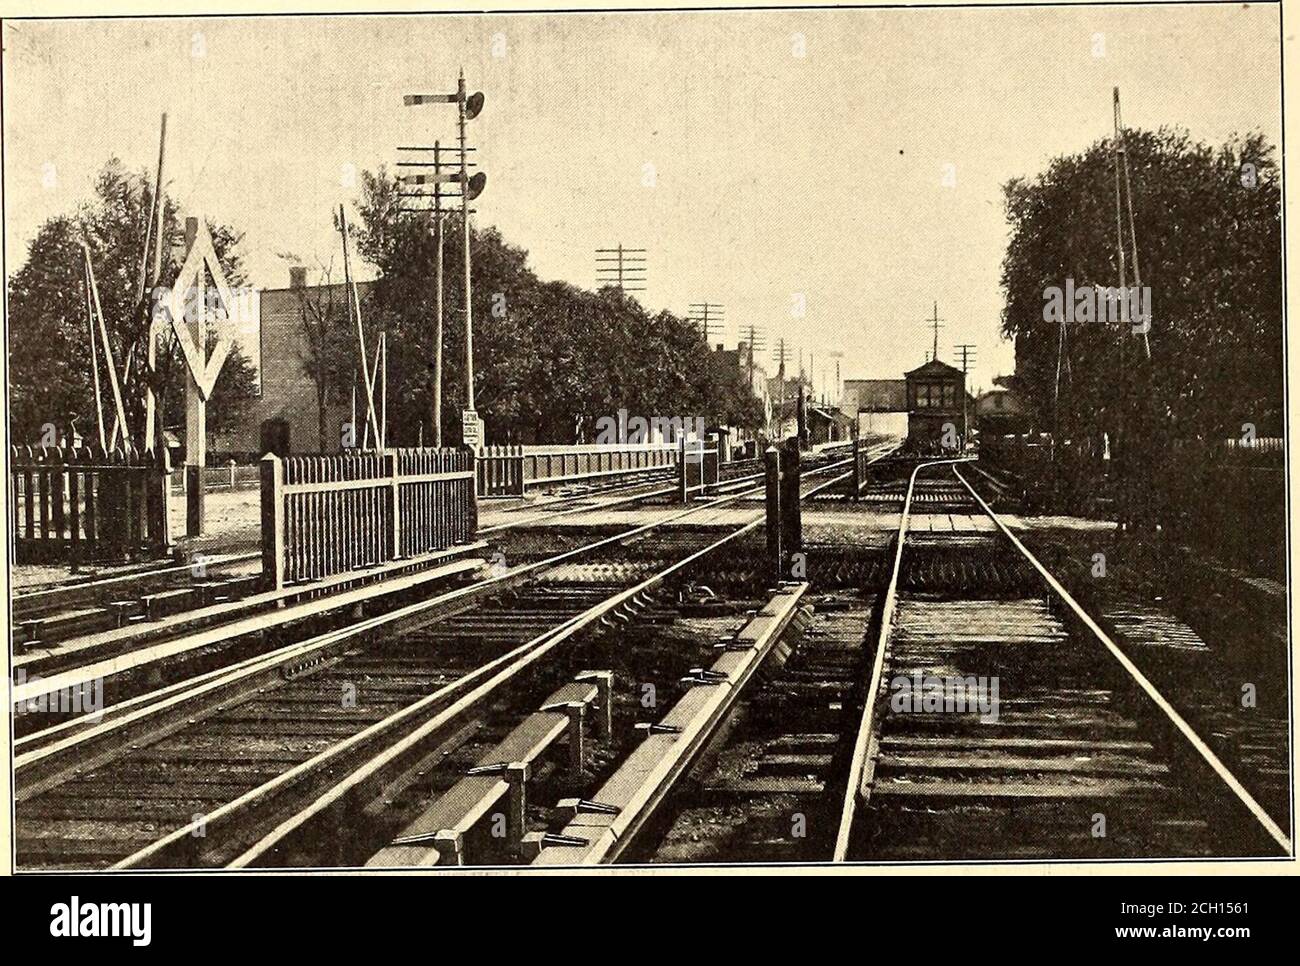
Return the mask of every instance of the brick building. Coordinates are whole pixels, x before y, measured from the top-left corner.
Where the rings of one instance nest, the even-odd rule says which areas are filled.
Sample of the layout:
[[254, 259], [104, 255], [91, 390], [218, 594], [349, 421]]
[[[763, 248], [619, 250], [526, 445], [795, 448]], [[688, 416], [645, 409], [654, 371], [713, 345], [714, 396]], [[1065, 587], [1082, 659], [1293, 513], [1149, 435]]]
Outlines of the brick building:
[[[346, 326], [348, 318], [344, 284], [307, 285], [305, 268], [290, 269], [290, 287], [260, 291], [257, 334], [259, 365], [259, 392], [236, 429], [216, 442], [214, 448], [235, 453], [261, 454], [271, 451], [281, 455], [319, 451], [316, 385], [306, 371], [309, 344], [303, 318], [303, 303], [331, 305], [332, 325]], [[331, 393], [327, 403], [325, 452], [337, 452], [341, 447], [343, 425], [351, 419], [351, 400]], [[357, 287], [364, 314], [373, 282], [358, 282]], [[359, 409], [358, 424], [365, 425]]]

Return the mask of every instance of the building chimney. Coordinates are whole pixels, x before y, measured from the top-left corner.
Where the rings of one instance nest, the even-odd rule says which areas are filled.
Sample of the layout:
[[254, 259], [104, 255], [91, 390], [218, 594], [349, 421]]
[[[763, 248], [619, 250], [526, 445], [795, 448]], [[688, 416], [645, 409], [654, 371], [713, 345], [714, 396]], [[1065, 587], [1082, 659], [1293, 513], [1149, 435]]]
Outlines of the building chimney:
[[307, 268], [304, 266], [292, 266], [290, 269], [290, 287], [295, 289], [306, 287], [307, 281]]

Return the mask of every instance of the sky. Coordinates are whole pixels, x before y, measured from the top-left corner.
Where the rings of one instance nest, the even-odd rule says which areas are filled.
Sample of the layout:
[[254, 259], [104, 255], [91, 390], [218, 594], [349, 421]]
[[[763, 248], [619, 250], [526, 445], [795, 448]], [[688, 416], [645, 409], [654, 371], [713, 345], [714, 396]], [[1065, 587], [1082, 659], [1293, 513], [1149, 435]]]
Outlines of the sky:
[[957, 343], [976, 344], [972, 383], [978, 387], [1015, 368], [1012, 347], [1000, 338], [1000, 268], [1008, 237], [1001, 186], [1110, 134], [1112, 87], [1119, 86], [1129, 127], [1179, 126], [1211, 144], [1254, 129], [1280, 145], [1278, 7], [1234, 4], [1188, 6], [360, 17], [287, 17], [5, 22], [3, 30], [6, 271], [20, 267], [40, 223], [90, 197], [95, 174], [112, 155], [141, 171], [156, 165], [160, 114], [168, 113], [167, 188], [185, 209], [241, 228], [249, 278], [259, 289], [286, 286], [291, 257], [310, 266], [342, 258], [329, 212], [359, 196], [359, 172], [397, 161], [397, 145], [454, 139], [456, 111], [447, 105], [403, 107], [402, 94], [454, 91], [458, 68], [487, 101], [469, 132], [489, 181], [476, 217], [526, 249], [539, 276], [595, 287], [595, 248], [621, 245], [648, 249], [646, 308], [686, 314], [692, 302], [724, 304], [728, 347], [751, 324], [759, 329], [769, 367], [778, 340], [785, 339], [793, 366], [814, 357], [819, 387], [831, 388], [836, 360], [844, 378], [892, 378], [924, 362], [933, 336], [925, 321], [938, 304], [940, 359], [953, 362]]

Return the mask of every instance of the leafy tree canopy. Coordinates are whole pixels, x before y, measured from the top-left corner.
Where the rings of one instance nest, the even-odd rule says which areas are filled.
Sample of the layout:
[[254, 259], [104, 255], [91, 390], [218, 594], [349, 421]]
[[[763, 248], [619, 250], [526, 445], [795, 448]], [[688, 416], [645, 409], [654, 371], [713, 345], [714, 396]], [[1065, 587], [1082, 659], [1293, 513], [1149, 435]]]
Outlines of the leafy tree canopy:
[[[1141, 280], [1151, 291], [1150, 365], [1146, 365], [1140, 337], [1121, 322], [1066, 323], [1063, 350], [1060, 323], [1044, 319], [1045, 291], [1073, 279], [1075, 286], [1119, 286], [1115, 199], [1116, 179], [1111, 142], [1099, 141], [1080, 154], [1058, 158], [1037, 178], [1012, 180], [1003, 189], [1011, 234], [1001, 274], [1005, 300], [1002, 332], [1015, 341], [1018, 381], [1047, 429], [1058, 419], [1060, 435], [1098, 440], [1104, 431], [1114, 440], [1117, 425], [1143, 399], [1145, 435], [1131, 444], [1238, 436], [1247, 422], [1261, 435], [1281, 434], [1283, 411], [1283, 363], [1280, 183], [1273, 147], [1256, 133], [1216, 147], [1192, 141], [1185, 131], [1162, 129], [1156, 132], [1135, 130], [1126, 133]], [[1132, 262], [1128, 262], [1128, 285], [1133, 285]]]
[[[129, 172], [114, 158], [100, 170], [93, 197], [72, 214], [47, 219], [29, 246], [28, 261], [8, 279], [9, 356], [11, 387], [10, 435], [16, 443], [37, 441], [46, 422], [63, 428], [71, 417], [86, 440], [97, 440], [94, 391], [83, 283], [82, 241], [88, 245], [109, 337], [120, 373], [131, 353], [135, 355], [124, 395], [133, 432], [140, 427], [139, 357], [144, 354], [144, 316], [137, 301], [140, 266], [152, 202], [152, 180], [145, 172]], [[218, 378], [208, 410], [209, 432], [220, 432], [232, 426], [254, 389], [254, 370], [241, 352], [233, 351]], [[170, 334], [162, 339], [158, 357], [164, 419], [168, 425], [183, 425], [185, 366]], [[177, 278], [184, 253], [184, 228], [177, 205], [165, 199], [161, 284], [169, 285]], [[243, 235], [229, 226], [208, 222], [215, 252], [230, 285], [246, 283], [237, 249]], [[111, 427], [113, 413], [101, 356], [101, 375], [106, 417]]]
[[[527, 252], [506, 242], [495, 228], [471, 227], [475, 404], [492, 440], [569, 442], [593, 436], [596, 419], [624, 409], [639, 416], [703, 416], [707, 422], [760, 427], [763, 412], [738, 369], [719, 361], [692, 323], [665, 311], [652, 316], [639, 303], [611, 287], [593, 293], [562, 282], [542, 282], [527, 265]], [[363, 174], [359, 252], [380, 270], [365, 327], [388, 332], [390, 426], [397, 426], [397, 442], [412, 443], [420, 425], [429, 429], [435, 307], [434, 274], [436, 243], [431, 220], [398, 213], [397, 183], [382, 170]], [[456, 215], [444, 216], [444, 342], [443, 409], [444, 439], [459, 439], [459, 412], [465, 405], [462, 227]]]

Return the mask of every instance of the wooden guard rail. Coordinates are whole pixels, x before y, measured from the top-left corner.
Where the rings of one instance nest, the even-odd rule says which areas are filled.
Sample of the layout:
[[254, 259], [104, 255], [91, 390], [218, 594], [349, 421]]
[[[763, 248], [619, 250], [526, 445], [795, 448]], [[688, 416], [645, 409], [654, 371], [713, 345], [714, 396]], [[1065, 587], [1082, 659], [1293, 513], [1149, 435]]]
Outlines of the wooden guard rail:
[[660, 469], [668, 479], [677, 464], [679, 447], [675, 444], [627, 445], [595, 445], [569, 446], [485, 446], [478, 458], [479, 494], [483, 496], [523, 496], [527, 488], [584, 480], [610, 479], [633, 474], [651, 474]]
[[97, 447], [74, 448], [12, 447], [11, 451], [10, 490], [16, 562], [68, 563], [75, 569], [80, 562], [154, 558], [166, 556], [171, 546], [167, 509], [167, 469], [152, 456], [107, 452]]
[[473, 454], [464, 450], [413, 449], [279, 458], [271, 453], [262, 460], [261, 503], [264, 583], [268, 589], [280, 589], [288, 584], [313, 582], [343, 573], [416, 558], [471, 541], [477, 526]]

